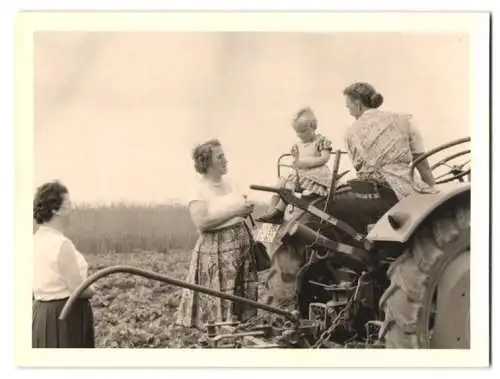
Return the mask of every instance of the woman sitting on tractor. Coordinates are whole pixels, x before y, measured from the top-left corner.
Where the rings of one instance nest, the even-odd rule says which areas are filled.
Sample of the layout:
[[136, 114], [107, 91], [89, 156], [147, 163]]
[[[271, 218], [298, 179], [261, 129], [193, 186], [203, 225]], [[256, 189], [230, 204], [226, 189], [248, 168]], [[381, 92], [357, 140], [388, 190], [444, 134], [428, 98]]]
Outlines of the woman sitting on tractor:
[[[343, 92], [346, 98], [346, 105], [351, 115], [356, 119], [346, 132], [345, 139], [349, 156], [357, 173], [357, 178], [350, 181], [346, 191], [350, 191], [355, 196], [342, 196], [342, 201], [334, 201], [329, 206], [329, 213], [347, 222], [360, 232], [366, 232], [367, 225], [376, 222], [390, 207], [403, 198], [415, 193], [410, 175], [410, 169], [413, 161], [425, 152], [421, 134], [411, 122], [411, 115], [395, 113], [378, 109], [383, 103], [383, 96], [375, 90], [373, 86], [367, 83], [354, 83], [347, 87]], [[428, 163], [425, 159], [417, 167], [422, 179], [414, 178], [413, 185], [420, 191], [433, 191], [435, 183]]]

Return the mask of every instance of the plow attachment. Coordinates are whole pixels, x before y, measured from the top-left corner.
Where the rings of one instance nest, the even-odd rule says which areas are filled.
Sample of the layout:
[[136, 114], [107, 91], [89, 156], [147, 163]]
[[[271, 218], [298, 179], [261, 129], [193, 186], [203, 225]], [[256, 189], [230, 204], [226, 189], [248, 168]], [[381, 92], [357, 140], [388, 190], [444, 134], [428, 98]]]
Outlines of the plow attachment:
[[187, 283], [183, 281], [170, 278], [160, 274], [145, 270], [129, 266], [123, 266], [122, 265], [109, 267], [99, 271], [92, 275], [80, 285], [70, 297], [63, 308], [59, 318], [61, 320], [65, 320], [73, 305], [83, 291], [96, 281], [104, 277], [114, 273], [128, 273], [159, 281], [180, 287], [189, 289], [232, 301], [236, 301], [245, 303], [266, 311], [277, 314], [293, 322], [298, 322], [298, 314], [286, 311], [239, 296], [227, 294], [201, 286]]
[[129, 266], [118, 265], [106, 268], [95, 273], [85, 280], [74, 292], [67, 301], [59, 316], [59, 320], [66, 320], [75, 302], [79, 297], [91, 284], [104, 277], [116, 273], [128, 273], [180, 287], [236, 302], [242, 302], [275, 315], [281, 316], [271, 321], [264, 317], [242, 323], [235, 321], [218, 322], [210, 321], [206, 324], [206, 333], [195, 347], [212, 348], [307, 348], [315, 347], [317, 348], [326, 346], [333, 347], [348, 347], [340, 345], [331, 346], [324, 338], [326, 326], [328, 330], [327, 333], [331, 333], [336, 325], [325, 325], [325, 316], [314, 319], [300, 319], [298, 311], [287, 311], [242, 297], [223, 293], [205, 287], [175, 279], [153, 272]]

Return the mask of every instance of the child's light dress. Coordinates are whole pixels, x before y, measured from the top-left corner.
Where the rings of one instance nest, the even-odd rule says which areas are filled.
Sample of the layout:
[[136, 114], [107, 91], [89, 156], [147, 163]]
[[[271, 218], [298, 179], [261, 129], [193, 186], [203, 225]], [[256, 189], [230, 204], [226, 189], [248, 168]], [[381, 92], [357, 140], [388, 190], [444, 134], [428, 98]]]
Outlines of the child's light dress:
[[[317, 194], [322, 196], [326, 196], [331, 182], [331, 171], [327, 163], [318, 167], [298, 169], [299, 175], [299, 182], [301, 190]], [[294, 158], [299, 160], [304, 158], [315, 157], [319, 157], [324, 150], [331, 152], [332, 150], [332, 142], [320, 134], [316, 134], [312, 141], [308, 142], [303, 142], [301, 141], [293, 145], [291, 149], [291, 153]], [[297, 179], [296, 172], [288, 176], [285, 181], [285, 186], [288, 188], [294, 188]]]

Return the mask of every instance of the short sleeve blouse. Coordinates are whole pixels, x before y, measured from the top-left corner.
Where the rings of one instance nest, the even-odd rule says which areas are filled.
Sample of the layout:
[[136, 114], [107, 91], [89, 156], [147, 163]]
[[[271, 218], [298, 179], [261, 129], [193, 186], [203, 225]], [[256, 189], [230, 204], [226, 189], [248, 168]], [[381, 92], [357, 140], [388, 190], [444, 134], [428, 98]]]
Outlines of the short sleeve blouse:
[[[240, 187], [229, 181], [224, 180], [216, 184], [202, 178], [193, 189], [188, 197], [188, 206], [195, 201], [204, 201], [207, 205], [209, 213], [216, 213], [233, 208], [240, 208], [245, 202], [246, 193], [242, 191]], [[223, 224], [219, 228], [241, 221], [243, 218], [236, 217]]]

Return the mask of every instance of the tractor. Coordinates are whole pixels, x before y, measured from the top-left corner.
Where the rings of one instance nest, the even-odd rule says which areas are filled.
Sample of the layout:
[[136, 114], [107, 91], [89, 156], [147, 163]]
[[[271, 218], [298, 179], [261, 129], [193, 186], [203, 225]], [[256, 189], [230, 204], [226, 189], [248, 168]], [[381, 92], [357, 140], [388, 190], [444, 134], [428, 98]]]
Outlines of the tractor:
[[[272, 262], [266, 285], [268, 304], [298, 310], [301, 318], [320, 320], [328, 337], [323, 342], [344, 346], [372, 346], [377, 343], [389, 348], [469, 348], [470, 204], [470, 168], [464, 168], [471, 160], [452, 166], [451, 161], [468, 154], [471, 150], [463, 150], [450, 155], [430, 167], [435, 173], [439, 167], [447, 167], [446, 173], [435, 175], [436, 185], [448, 184], [436, 193], [417, 193], [380, 209], [375, 219], [367, 220], [356, 214], [356, 200], [379, 195], [383, 188], [356, 180], [340, 181], [348, 172], [339, 173], [340, 159], [346, 152], [338, 150], [333, 152], [335, 156], [330, 191], [327, 197], [316, 197], [301, 193], [299, 185], [293, 190], [253, 185], [251, 189], [276, 193], [289, 205], [285, 219], [281, 225], [262, 224], [255, 238], [266, 245]], [[418, 163], [444, 150], [469, 142], [471, 138], [463, 138], [438, 147], [419, 157], [411, 167], [412, 180]], [[343, 197], [352, 204], [348, 214], [332, 215], [331, 205]], [[290, 166], [280, 163], [287, 155], [278, 158], [278, 176], [280, 168]]]
[[[286, 217], [280, 225], [262, 224], [255, 227], [255, 239], [270, 256], [270, 266], [267, 273], [265, 301], [259, 302], [170, 278], [161, 274], [126, 266], [108, 267], [89, 277], [69, 298], [60, 316], [63, 321], [78, 297], [87, 287], [100, 278], [118, 272], [134, 274], [233, 301], [251, 304], [262, 311], [260, 318], [243, 323], [237, 321], [209, 322], [206, 326], [206, 335], [199, 347], [218, 348], [382, 348], [469, 349], [470, 242], [470, 186], [471, 170], [465, 166], [471, 161], [451, 165], [451, 161], [469, 154], [470, 149], [451, 154], [430, 167], [434, 172], [441, 167], [446, 167], [446, 173], [434, 175], [439, 191], [435, 193], [416, 193], [399, 201], [392, 201], [381, 207], [368, 218], [356, 213], [356, 201], [384, 195], [384, 188], [366, 181], [346, 180], [348, 171], [339, 172], [341, 157], [347, 152], [335, 150], [330, 190], [327, 196], [317, 196], [303, 192], [298, 181], [295, 189], [251, 185], [252, 190], [276, 193], [287, 203]], [[447, 149], [470, 142], [470, 138], [463, 138], [437, 147], [416, 159], [411, 168], [412, 179], [419, 162]], [[332, 211], [341, 199], [351, 205], [345, 213]], [[285, 154], [278, 158], [278, 177], [282, 168], [289, 166], [281, 162], [289, 155]]]

